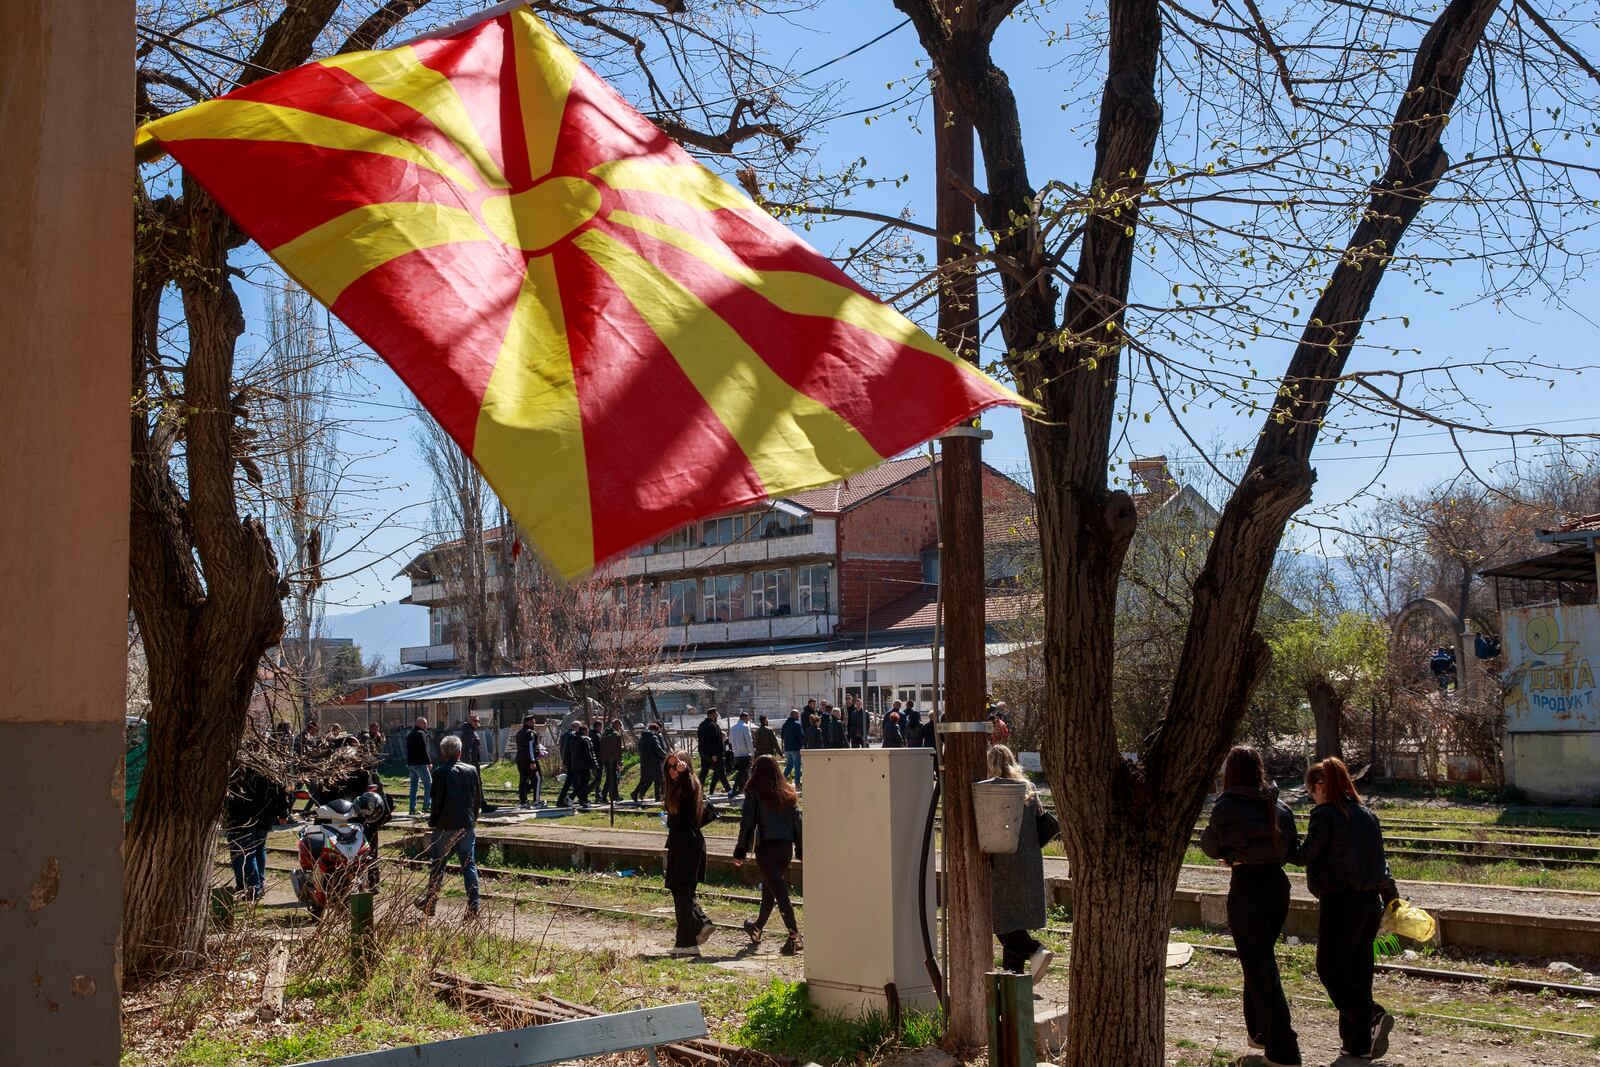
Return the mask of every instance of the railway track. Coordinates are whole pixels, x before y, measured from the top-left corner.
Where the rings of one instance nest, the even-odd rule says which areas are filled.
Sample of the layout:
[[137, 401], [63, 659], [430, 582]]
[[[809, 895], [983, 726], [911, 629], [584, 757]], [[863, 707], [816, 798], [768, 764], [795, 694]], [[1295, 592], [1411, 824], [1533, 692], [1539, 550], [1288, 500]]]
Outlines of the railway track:
[[[1600, 868], [1600, 843], [1593, 845], [1487, 838], [1444, 838], [1390, 835], [1385, 838], [1390, 855], [1419, 860], [1481, 865], [1509, 862], [1532, 868], [1559, 869], [1583, 869]], [[617, 807], [616, 814], [628, 817], [636, 817], [659, 810], [653, 802], [646, 801], [643, 807], [635, 807], [631, 802]], [[610, 806], [594, 805], [587, 814], [608, 814]], [[1200, 837], [1197, 832], [1191, 839], [1191, 845], [1198, 846]], [[503, 802], [503, 798], [490, 795], [491, 802]], [[1551, 832], [1551, 836], [1571, 836], [1564, 833]]]
[[[1600, 999], [1600, 988], [1462, 970], [1423, 967], [1397, 963], [1376, 963], [1375, 970], [1437, 983], [1507, 989], [1532, 995], [1547, 995], [1590, 1000]], [[671, 923], [673, 916], [648, 910], [507, 892], [486, 888], [480, 891], [483, 898], [519, 905], [536, 905], [633, 922]], [[622, 888], [631, 892], [667, 896], [671, 893], [652, 879], [629, 880], [622, 885], [613, 879], [558, 875], [495, 867], [479, 866], [480, 878], [491, 883], [517, 881], [556, 886]], [[1519, 1029], [1592, 1041], [1590, 1035], [1457, 1017], [1416, 1013], [1425, 1017], [1498, 1029]], [[746, 908], [760, 904], [760, 896], [703, 888], [697, 896]], [[1196, 948], [1216, 955], [1237, 956], [1236, 950], [1229, 946], [1200, 944]], [[427, 867], [427, 861], [386, 857], [384, 861], [413, 869]], [[712, 920], [713, 928], [743, 933], [742, 922]], [[1061, 938], [1071, 938], [1071, 926], [1049, 925], [1045, 932]], [[268, 854], [295, 855], [293, 848], [268, 845]], [[285, 875], [292, 869], [291, 865], [270, 863], [268, 869]], [[794, 897], [795, 908], [803, 908], [803, 899]], [[451, 872], [459, 870], [451, 863]]]

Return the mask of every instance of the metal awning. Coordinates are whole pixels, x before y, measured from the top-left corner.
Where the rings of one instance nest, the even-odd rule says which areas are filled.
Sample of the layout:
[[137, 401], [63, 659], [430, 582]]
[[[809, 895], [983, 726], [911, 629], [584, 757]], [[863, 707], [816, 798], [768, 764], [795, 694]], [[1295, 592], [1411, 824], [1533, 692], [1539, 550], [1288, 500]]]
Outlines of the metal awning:
[[1528, 581], [1546, 581], [1593, 585], [1596, 581], [1596, 566], [1595, 555], [1585, 547], [1573, 546], [1558, 551], [1535, 556], [1481, 571], [1480, 576]]
[[685, 679], [656, 679], [651, 681], [637, 684], [631, 687], [630, 692], [659, 694], [674, 693], [698, 693], [715, 692], [715, 687], [701, 680]]

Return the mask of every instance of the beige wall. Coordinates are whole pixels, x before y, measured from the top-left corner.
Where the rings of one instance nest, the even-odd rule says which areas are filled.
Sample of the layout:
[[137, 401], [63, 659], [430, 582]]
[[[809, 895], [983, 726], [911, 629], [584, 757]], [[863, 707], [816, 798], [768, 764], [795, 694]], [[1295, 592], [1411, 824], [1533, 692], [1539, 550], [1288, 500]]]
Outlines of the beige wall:
[[125, 0], [0, 0], [0, 286], [0, 581], [9, 606], [0, 616], [0, 751], [7, 752], [9, 809], [0, 829], [0, 1006], [7, 1062], [113, 1066], [118, 1060], [118, 941], [121, 912], [121, 773], [125, 656], [131, 229], [133, 5]]
[[1506, 783], [1521, 789], [1534, 801], [1600, 804], [1600, 731], [1551, 733], [1509, 733], [1506, 738]]

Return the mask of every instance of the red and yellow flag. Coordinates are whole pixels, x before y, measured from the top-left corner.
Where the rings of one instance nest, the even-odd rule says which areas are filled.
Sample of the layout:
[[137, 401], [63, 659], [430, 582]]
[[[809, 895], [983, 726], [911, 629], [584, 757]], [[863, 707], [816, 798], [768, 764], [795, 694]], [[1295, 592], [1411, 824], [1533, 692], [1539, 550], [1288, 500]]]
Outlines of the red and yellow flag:
[[276, 262], [386, 360], [483, 472], [522, 529], [556, 570], [569, 578], [694, 519], [826, 483], [863, 471], [989, 406], [1021, 401], [868, 294], [734, 187], [699, 165], [599, 79], [527, 8], [518, 8], [446, 36], [313, 62], [148, 124], [138, 132], [173, 155]]

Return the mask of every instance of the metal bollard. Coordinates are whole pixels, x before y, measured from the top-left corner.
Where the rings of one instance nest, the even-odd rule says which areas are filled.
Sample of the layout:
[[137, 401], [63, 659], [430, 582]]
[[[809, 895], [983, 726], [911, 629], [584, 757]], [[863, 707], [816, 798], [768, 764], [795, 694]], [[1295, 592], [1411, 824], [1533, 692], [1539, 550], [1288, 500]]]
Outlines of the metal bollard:
[[369, 975], [376, 960], [376, 932], [374, 924], [375, 895], [369, 892], [351, 893], [349, 897], [350, 929], [351, 933], [350, 954], [352, 972], [357, 979], [364, 979]]
[[989, 1067], [1037, 1067], [1033, 1002], [1033, 984], [1030, 976], [1001, 971], [988, 972]]

